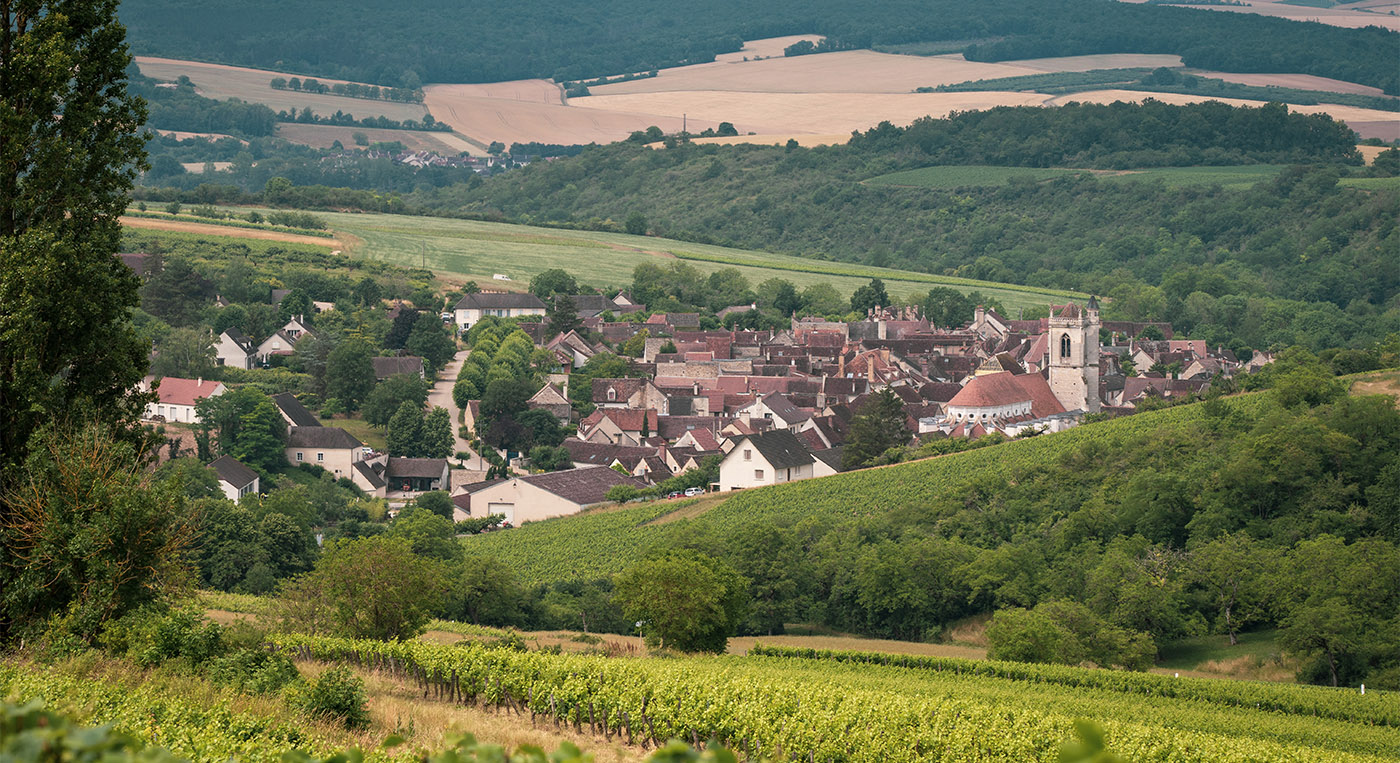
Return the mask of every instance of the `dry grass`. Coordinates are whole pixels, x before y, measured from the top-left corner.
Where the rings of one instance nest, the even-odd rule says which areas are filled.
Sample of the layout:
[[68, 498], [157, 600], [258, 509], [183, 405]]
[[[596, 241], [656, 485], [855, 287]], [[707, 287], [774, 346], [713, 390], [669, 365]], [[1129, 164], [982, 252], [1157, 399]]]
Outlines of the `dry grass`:
[[482, 149], [451, 133], [427, 131], [397, 130], [284, 123], [279, 123], [276, 135], [290, 142], [317, 148], [330, 148], [338, 140], [344, 148], [355, 149], [354, 135], [362, 132], [370, 143], [399, 141], [409, 150], [425, 150], [448, 154], [456, 154], [462, 152], [485, 154]]
[[120, 220], [123, 226], [127, 227], [174, 231], [212, 236], [281, 241], [319, 246], [330, 248], [340, 248], [344, 246], [338, 239], [301, 235], [271, 230], [262, 230], [154, 218], [132, 217], [122, 216]]
[[1276, 86], [1286, 88], [1377, 96], [1384, 96], [1382, 89], [1334, 79], [1302, 74], [1251, 74], [1229, 73], [1191, 70], [1190, 73], [1202, 77], [1252, 86]]
[[[359, 118], [382, 116], [399, 121], [407, 119], [420, 120], [428, 111], [420, 104], [352, 98], [327, 94], [316, 94], [270, 88], [270, 80], [279, 76], [286, 78], [298, 76], [270, 71], [181, 60], [139, 56], [136, 61], [143, 75], [172, 82], [182, 75], [188, 76], [200, 94], [216, 99], [238, 98], [248, 102], [264, 104], [277, 111], [310, 107], [315, 113], [328, 116], [339, 110]], [[320, 82], [330, 85], [346, 81], [331, 78], [315, 77]]]
[[[683, 91], [724, 91], [780, 93], [908, 93], [919, 87], [984, 79], [1038, 74], [1042, 71], [1008, 63], [982, 63], [965, 61], [960, 54], [925, 57], [907, 56], [859, 50], [792, 57], [779, 57], [747, 62], [722, 61], [661, 70], [659, 76], [590, 88], [594, 96]], [[590, 98], [571, 100], [575, 105], [584, 105]]]
[[947, 640], [954, 644], [976, 647], [985, 650], [989, 645], [986, 635], [986, 630], [992, 615], [988, 613], [967, 618], [952, 625], [947, 632]]
[[[503, 709], [498, 711], [484, 707], [459, 705], [439, 700], [427, 699], [412, 685], [387, 674], [374, 671], [355, 670], [365, 682], [371, 725], [362, 735], [369, 740], [381, 740], [392, 733], [403, 737], [408, 748], [423, 753], [442, 749], [448, 733], [470, 733], [480, 742], [500, 745], [512, 750], [523, 745], [535, 745], [552, 752], [561, 742], [569, 741], [590, 752], [598, 763], [644, 760], [647, 753], [604, 737], [553, 725], [543, 720], [532, 722], [528, 715], [515, 715]], [[302, 662], [297, 665], [304, 676], [313, 678], [331, 666], [322, 663]]]
[[806, 34], [804, 35], [795, 35], [747, 41], [739, 51], [716, 55], [716, 61], [725, 63], [742, 62], [746, 58], [750, 60], [761, 58], [780, 57], [784, 55], [785, 48], [802, 40], [808, 40], [816, 43], [823, 39], [824, 35]]
[[826, 650], [867, 652], [972, 659], [986, 659], [985, 649], [953, 644], [933, 644], [877, 639], [846, 635], [779, 635], [734, 637], [729, 640], [728, 654], [745, 655], [757, 644]]
[[723, 493], [711, 493], [692, 500], [682, 498], [674, 499], [678, 505], [676, 510], [651, 520], [645, 524], [665, 524], [679, 520], [695, 518], [725, 502], [731, 496]]
[[990, 108], [1001, 105], [1040, 105], [1047, 98], [1042, 94], [999, 92], [945, 93], [877, 93], [737, 92], [713, 90], [709, 91], [682, 91], [595, 96], [571, 101], [574, 106], [603, 113], [618, 111], [669, 115], [675, 117], [688, 113], [693, 132], [703, 129], [703, 124], [729, 120], [741, 133], [780, 134], [802, 133], [835, 134], [868, 129], [883, 121], [906, 125], [923, 116], [942, 117], [953, 111]]
[[1352, 384], [1350, 391], [1352, 395], [1375, 395], [1380, 394], [1389, 395], [1400, 400], [1400, 373], [1393, 372], [1369, 377], [1358, 380]]

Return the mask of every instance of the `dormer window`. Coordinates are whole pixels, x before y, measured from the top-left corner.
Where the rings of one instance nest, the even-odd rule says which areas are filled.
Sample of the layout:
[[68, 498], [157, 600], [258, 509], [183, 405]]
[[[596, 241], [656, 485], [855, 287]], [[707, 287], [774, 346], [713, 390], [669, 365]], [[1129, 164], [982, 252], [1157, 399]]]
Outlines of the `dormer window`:
[[607, 389], [606, 397], [608, 401], [615, 401], [616, 397], [616, 389], [611, 387]]

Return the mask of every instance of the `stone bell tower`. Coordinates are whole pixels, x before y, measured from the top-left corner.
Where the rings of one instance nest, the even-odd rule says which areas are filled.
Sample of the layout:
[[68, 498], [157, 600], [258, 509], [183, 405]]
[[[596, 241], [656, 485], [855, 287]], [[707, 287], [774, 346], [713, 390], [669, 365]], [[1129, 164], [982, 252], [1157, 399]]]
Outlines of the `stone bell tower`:
[[1100, 314], [1096, 298], [1091, 297], [1085, 309], [1071, 303], [1050, 315], [1047, 353], [1049, 361], [1048, 383], [1053, 393], [1067, 411], [1082, 410], [1089, 413], [1100, 412], [1099, 386]]

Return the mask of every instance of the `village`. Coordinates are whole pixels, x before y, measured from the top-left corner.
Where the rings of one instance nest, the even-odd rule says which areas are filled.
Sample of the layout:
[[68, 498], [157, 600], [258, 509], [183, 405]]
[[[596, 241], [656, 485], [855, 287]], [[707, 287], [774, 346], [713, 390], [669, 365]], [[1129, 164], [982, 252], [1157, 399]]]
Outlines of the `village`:
[[[546, 301], [530, 293], [480, 291], [466, 295], [441, 315], [442, 332], [466, 340], [474, 326], [503, 326], [530, 337], [536, 365], [548, 365], [523, 407], [545, 412], [557, 422], [566, 456], [542, 468], [525, 452], [486, 444], [481, 396], [454, 405], [452, 373], [473, 350], [460, 348], [447, 364], [401, 352], [370, 358], [377, 386], [397, 378], [433, 383], [432, 403], [444, 405], [454, 420], [455, 456], [418, 457], [380, 451], [312, 411], [290, 391], [270, 395], [284, 424], [283, 453], [288, 466], [313, 465], [396, 508], [432, 490], [450, 494], [454, 521], [483, 520], [504, 527], [571, 514], [605, 501], [639, 495], [681, 475], [705, 474], [703, 484], [655, 495], [662, 498], [737, 490], [832, 475], [852, 466], [844, 454], [854, 420], [877, 395], [894, 395], [903, 417], [903, 446], [937, 440], [1052, 435], [1094, 417], [1129, 416], [1141, 407], [1198, 399], [1214, 385], [1269, 364], [1273, 356], [1259, 351], [1243, 362], [1230, 351], [1198, 340], [1174, 339], [1170, 324], [1102, 320], [1098, 300], [1050, 306], [1046, 318], [1015, 320], [980, 305], [959, 328], [936, 327], [914, 307], [871, 307], [862, 320], [843, 322], [814, 316], [792, 319], [787, 329], [701, 329], [700, 313], [649, 313], [627, 293], [567, 295], [576, 329], [552, 333]], [[259, 369], [290, 357], [315, 331], [305, 315], [297, 315], [256, 344], [237, 327], [224, 330], [214, 346], [218, 367]], [[198, 424], [200, 401], [228, 392], [221, 381], [151, 376], [144, 383], [159, 392], [144, 416], [150, 422]], [[262, 490], [258, 472], [225, 453], [210, 464], [231, 501]], [[626, 376], [611, 377], [580, 373], [604, 356], [626, 360]], [[759, 309], [752, 303], [719, 310], [718, 319]], [[409, 308], [397, 302], [386, 309], [392, 321]], [[312, 313], [335, 306], [311, 302]]]

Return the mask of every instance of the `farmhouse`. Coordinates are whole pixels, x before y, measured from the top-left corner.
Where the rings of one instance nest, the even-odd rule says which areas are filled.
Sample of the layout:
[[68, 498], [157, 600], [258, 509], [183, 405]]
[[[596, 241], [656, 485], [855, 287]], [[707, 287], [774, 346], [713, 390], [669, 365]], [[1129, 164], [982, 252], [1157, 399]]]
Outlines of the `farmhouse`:
[[317, 426], [313, 427], [291, 426], [288, 430], [285, 452], [288, 461], [294, 465], [308, 463], [320, 466], [337, 477], [348, 477], [354, 480], [354, 465], [363, 459], [364, 447], [357, 438], [340, 428]]
[[[148, 420], [161, 419], [168, 422], [199, 423], [200, 419], [195, 411], [195, 406], [205, 398], [224, 394], [227, 390], [221, 382], [201, 379], [186, 379], [174, 377], [164, 377], [154, 382], [158, 387], [158, 401], [147, 404], [143, 417]], [[152, 382], [150, 377], [142, 383], [143, 389], [150, 389]]]
[[482, 488], [479, 484], [465, 487], [463, 492], [471, 494], [468, 511], [472, 517], [482, 517], [494, 514], [504, 515], [506, 523], [517, 524], [577, 513], [586, 506], [604, 501], [608, 491], [614, 486], [624, 484], [640, 488], [646, 484], [639, 480], [623, 475], [610, 468], [597, 466], [501, 480]]
[[759, 434], [741, 436], [737, 439], [720, 465], [719, 487], [722, 492], [813, 478], [815, 458], [798, 437], [789, 429], [775, 429]]
[[209, 464], [209, 468], [213, 469], [217, 474], [220, 487], [227, 498], [233, 501], [237, 501], [245, 495], [259, 492], [260, 479], [257, 473], [232, 457], [225, 454]]
[[544, 303], [537, 297], [528, 293], [480, 292], [464, 296], [455, 307], [455, 321], [462, 330], [466, 330], [486, 316], [494, 316], [506, 318], [533, 315], [544, 316], [546, 311]]

